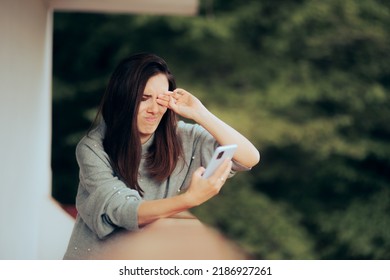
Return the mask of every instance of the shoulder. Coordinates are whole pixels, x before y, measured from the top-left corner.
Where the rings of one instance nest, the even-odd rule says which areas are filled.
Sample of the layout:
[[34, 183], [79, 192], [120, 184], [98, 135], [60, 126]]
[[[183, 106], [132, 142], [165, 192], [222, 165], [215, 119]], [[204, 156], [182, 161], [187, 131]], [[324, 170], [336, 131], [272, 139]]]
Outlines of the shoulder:
[[189, 149], [194, 151], [201, 150], [206, 150], [210, 149], [212, 151], [217, 145], [217, 143], [213, 136], [203, 127], [201, 125], [194, 123], [187, 123], [180, 121], [178, 125], [178, 133], [183, 143], [184, 149]]
[[101, 126], [102, 125], [99, 125], [87, 133], [78, 143], [76, 147], [76, 156], [78, 160], [81, 159], [90, 158], [88, 157], [99, 155], [97, 156], [105, 158], [107, 157], [105, 153], [103, 145], [104, 131]]
[[79, 148], [80, 146], [80, 148], [84, 146], [98, 147], [102, 147], [103, 146], [103, 142], [105, 131], [105, 125], [104, 123], [100, 123], [95, 127], [87, 132], [84, 136], [79, 142], [77, 146]]
[[179, 121], [178, 126], [178, 134], [183, 137], [190, 138], [195, 138], [202, 134], [207, 133], [208, 133], [203, 127], [198, 124], [194, 123], [187, 123], [183, 121]]

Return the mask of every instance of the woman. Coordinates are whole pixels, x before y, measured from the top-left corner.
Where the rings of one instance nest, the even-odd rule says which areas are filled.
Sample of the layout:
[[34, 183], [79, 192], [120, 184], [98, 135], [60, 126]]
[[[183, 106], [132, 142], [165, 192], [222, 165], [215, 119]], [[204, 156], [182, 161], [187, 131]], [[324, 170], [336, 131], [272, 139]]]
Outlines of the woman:
[[[76, 201], [78, 214], [73, 232], [64, 259], [86, 259], [92, 251], [96, 255], [99, 251], [99, 247], [116, 232], [122, 230], [135, 231], [148, 224], [161, 218], [168, 217], [201, 204], [216, 195], [224, 184], [227, 177], [233, 175], [235, 171], [248, 170], [259, 162], [259, 152], [246, 138], [208, 111], [197, 98], [185, 90], [176, 88], [175, 81], [164, 60], [156, 55], [141, 53], [124, 60], [117, 67], [110, 80], [92, 129], [77, 145], [76, 155], [80, 170], [80, 181]], [[233, 143], [238, 145], [234, 158], [227, 160], [207, 179], [203, 178], [202, 174], [216, 147]], [[176, 119], [178, 115], [195, 122], [197, 124], [187, 124]]]

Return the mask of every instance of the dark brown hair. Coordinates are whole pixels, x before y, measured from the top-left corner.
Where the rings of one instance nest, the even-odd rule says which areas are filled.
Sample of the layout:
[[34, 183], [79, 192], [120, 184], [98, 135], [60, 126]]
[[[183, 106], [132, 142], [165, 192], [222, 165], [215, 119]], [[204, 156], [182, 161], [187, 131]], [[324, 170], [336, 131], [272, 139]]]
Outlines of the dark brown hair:
[[[153, 54], [141, 53], [122, 60], [112, 74], [105, 93], [102, 99], [98, 113], [95, 122], [95, 126], [100, 113], [106, 124], [106, 131], [103, 143], [104, 148], [110, 158], [111, 164], [117, 176], [126, 183], [128, 187], [136, 190], [142, 195], [143, 191], [139, 185], [138, 179], [142, 148], [137, 123], [137, 114], [147, 81], [152, 77], [158, 74], [163, 74], [167, 76], [170, 92], [177, 87], [173, 76], [170, 72], [165, 61], [161, 58]], [[154, 141], [149, 149], [146, 160], [146, 165], [150, 175], [155, 179], [161, 182], [168, 178], [173, 171], [179, 158], [182, 154], [182, 145], [177, 132], [177, 116], [173, 111], [168, 109], [162, 119], [155, 132]]]

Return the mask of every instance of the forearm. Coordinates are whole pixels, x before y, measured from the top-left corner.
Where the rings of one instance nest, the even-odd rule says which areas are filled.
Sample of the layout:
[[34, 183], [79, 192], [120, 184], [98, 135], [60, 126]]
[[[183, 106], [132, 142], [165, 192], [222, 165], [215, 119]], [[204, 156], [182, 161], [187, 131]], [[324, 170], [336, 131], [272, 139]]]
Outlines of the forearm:
[[202, 126], [211, 133], [220, 145], [237, 144], [238, 146], [237, 150], [234, 156], [234, 160], [245, 166], [250, 168], [257, 164], [260, 159], [260, 155], [258, 151], [251, 142], [237, 131], [225, 123], [210, 112], [207, 109], [198, 99], [188, 92], [182, 89], [177, 89], [172, 92], [168, 92], [159, 96], [157, 100], [158, 104], [173, 110], [173, 111], [182, 116], [193, 120]]
[[189, 200], [187, 199], [185, 193], [180, 195], [163, 199], [143, 201], [140, 205], [138, 209], [138, 222], [139, 226], [145, 225], [155, 221], [159, 219], [169, 217], [183, 211], [190, 209], [192, 206]]
[[230, 172], [232, 165], [231, 160], [225, 160], [209, 178], [203, 178], [202, 175], [205, 169], [203, 167], [199, 167], [192, 175], [191, 182], [186, 192], [176, 196], [163, 199], [144, 201], [138, 206], [138, 225], [141, 226], [148, 224], [162, 218], [166, 218], [194, 207], [200, 205], [211, 198], [218, 194]]
[[236, 130], [221, 120], [205, 108], [196, 115], [194, 121], [203, 126], [203, 127], [210, 132], [220, 145], [238, 144], [237, 150], [234, 156], [234, 160], [247, 167], [252, 167], [258, 163], [260, 159], [260, 155], [259, 152], [253, 144], [249, 140]]

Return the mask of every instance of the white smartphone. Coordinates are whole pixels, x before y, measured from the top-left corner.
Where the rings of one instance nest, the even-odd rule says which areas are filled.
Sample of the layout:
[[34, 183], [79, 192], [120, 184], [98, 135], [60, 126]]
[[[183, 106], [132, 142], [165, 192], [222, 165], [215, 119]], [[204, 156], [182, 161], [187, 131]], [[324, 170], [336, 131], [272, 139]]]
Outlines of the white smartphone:
[[236, 143], [231, 145], [229, 145], [221, 146], [217, 147], [203, 175], [201, 175], [205, 178], [206, 178], [210, 177], [226, 158], [228, 158], [232, 159], [237, 147]]

